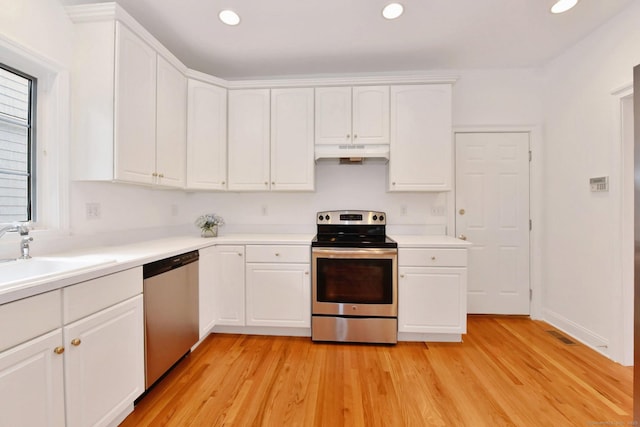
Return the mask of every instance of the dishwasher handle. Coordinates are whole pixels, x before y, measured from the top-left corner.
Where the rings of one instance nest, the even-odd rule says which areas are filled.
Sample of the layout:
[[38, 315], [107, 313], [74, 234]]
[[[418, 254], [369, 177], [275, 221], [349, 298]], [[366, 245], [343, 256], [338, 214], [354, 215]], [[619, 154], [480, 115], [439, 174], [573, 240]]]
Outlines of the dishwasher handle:
[[197, 250], [146, 264], [143, 267], [143, 280], [189, 264], [199, 260], [199, 253]]

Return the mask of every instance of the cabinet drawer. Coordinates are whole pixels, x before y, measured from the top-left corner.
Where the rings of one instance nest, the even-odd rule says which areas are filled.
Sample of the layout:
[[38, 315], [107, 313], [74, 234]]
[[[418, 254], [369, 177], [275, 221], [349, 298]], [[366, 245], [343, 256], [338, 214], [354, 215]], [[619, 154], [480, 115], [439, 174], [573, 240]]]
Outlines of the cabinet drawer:
[[142, 266], [105, 276], [67, 287], [63, 289], [63, 317], [64, 325], [74, 321], [116, 304], [134, 296], [142, 293], [143, 285], [143, 281]]
[[286, 263], [310, 263], [310, 247], [302, 245], [246, 245], [246, 262], [277, 263], [281, 262]]
[[61, 314], [60, 295], [61, 291], [57, 290], [1, 305], [0, 306], [0, 351], [4, 350], [34, 338], [57, 328], [61, 327]]
[[398, 261], [399, 266], [422, 266], [463, 267], [467, 265], [467, 249], [421, 248], [402, 248], [399, 250]]

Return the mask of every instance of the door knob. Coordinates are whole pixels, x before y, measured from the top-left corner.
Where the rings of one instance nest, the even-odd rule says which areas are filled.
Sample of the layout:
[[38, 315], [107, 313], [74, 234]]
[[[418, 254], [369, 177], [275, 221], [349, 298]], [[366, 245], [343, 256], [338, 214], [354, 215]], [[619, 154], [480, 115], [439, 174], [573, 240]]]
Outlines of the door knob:
[[467, 237], [463, 234], [461, 234], [457, 237], [462, 240], [467, 240]]
[[459, 212], [460, 215], [464, 215], [466, 211], [464, 210], [466, 209], [460, 209]]

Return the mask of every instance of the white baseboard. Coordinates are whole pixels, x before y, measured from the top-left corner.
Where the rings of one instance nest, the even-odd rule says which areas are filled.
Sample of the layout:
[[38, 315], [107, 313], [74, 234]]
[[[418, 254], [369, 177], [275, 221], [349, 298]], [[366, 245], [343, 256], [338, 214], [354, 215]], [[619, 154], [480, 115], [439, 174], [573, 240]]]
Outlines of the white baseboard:
[[548, 309], [543, 309], [543, 320], [598, 352], [611, 359], [609, 344], [608, 340], [603, 337], [564, 317]]

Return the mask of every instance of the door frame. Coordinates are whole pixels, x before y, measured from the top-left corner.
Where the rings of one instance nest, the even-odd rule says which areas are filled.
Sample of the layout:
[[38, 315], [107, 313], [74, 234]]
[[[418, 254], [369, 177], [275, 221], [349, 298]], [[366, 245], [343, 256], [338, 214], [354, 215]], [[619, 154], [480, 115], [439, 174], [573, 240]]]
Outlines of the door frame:
[[[630, 101], [633, 106], [633, 84], [632, 82], [611, 91], [613, 116], [612, 157], [610, 190], [612, 195], [612, 199], [618, 201], [614, 205], [614, 210], [612, 218], [618, 222], [619, 226], [616, 231], [617, 248], [614, 245], [613, 268], [613, 273], [618, 282], [612, 289], [613, 294], [611, 311], [613, 318], [610, 343], [609, 357], [625, 366], [632, 366], [634, 362], [634, 346], [633, 342], [634, 314], [633, 296], [634, 292], [634, 226], [633, 149], [634, 141], [628, 139], [625, 133], [625, 117]], [[631, 159], [631, 171], [627, 166]]]
[[[531, 161], [529, 165], [529, 217], [532, 222], [532, 228], [529, 235], [529, 284], [532, 294], [530, 302], [530, 319], [542, 319], [542, 267], [541, 248], [543, 221], [541, 200], [543, 179], [542, 168], [543, 150], [541, 125], [487, 125], [485, 126], [454, 126], [452, 135], [453, 141], [454, 159], [456, 147], [456, 134], [461, 133], [529, 133], [529, 148], [532, 154]], [[456, 230], [455, 215], [456, 168], [455, 159], [453, 176], [454, 190], [448, 200], [447, 211], [453, 213], [448, 218], [447, 228], [450, 235], [454, 235]]]

